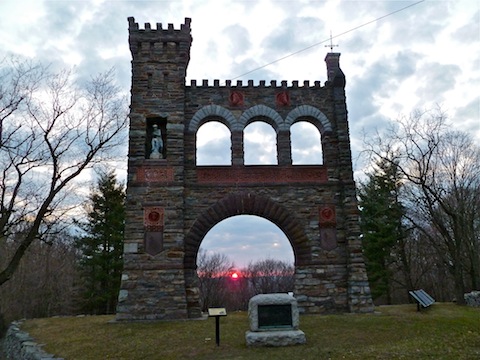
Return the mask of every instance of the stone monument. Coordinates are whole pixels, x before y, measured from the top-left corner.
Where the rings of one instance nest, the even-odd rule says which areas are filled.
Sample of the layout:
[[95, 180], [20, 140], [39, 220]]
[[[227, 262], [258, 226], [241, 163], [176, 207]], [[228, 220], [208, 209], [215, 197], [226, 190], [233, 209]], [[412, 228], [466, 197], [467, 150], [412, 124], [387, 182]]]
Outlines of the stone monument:
[[[173, 24], [139, 25], [132, 16], [128, 21], [129, 43], [132, 59], [132, 71], [124, 252], [124, 265], [116, 317], [118, 321], [198, 318], [202, 316], [196, 262], [200, 245], [210, 229], [225, 219], [239, 215], [255, 215], [271, 221], [281, 229], [290, 242], [295, 256], [295, 293], [299, 312], [306, 314], [326, 314], [350, 312], [373, 312], [373, 306], [362, 251], [356, 190], [353, 174], [345, 89], [346, 81], [340, 66], [340, 54], [331, 52], [325, 56], [326, 68], [324, 81], [255, 81], [186, 80], [192, 37], [189, 17], [176, 29]], [[223, 123], [230, 131], [230, 164], [206, 166], [197, 163], [197, 132], [205, 124], [212, 121]], [[277, 165], [245, 165], [244, 130], [253, 121], [261, 121], [272, 127], [276, 134]], [[310, 123], [317, 132], [322, 155], [317, 164], [293, 164], [292, 158], [291, 127], [300, 122]]]
[[277, 293], [275, 294], [260, 294], [255, 296], [250, 299], [248, 313], [249, 316], [250, 330], [246, 332], [246, 341], [248, 346], [285, 346], [303, 344], [307, 341], [304, 332], [299, 329], [299, 313], [296, 299], [289, 294]]

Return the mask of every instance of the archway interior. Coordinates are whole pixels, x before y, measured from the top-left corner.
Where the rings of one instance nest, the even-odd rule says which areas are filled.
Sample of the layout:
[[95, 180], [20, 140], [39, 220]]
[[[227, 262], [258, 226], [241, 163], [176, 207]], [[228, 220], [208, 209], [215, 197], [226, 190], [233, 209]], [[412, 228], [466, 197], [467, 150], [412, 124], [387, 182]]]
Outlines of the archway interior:
[[[231, 133], [227, 126], [219, 121], [210, 120], [199, 127], [196, 136], [196, 166], [215, 165], [232, 165], [231, 140]], [[278, 165], [276, 135], [275, 131], [271, 125], [262, 121], [254, 121], [244, 128], [244, 147], [245, 165]], [[307, 121], [299, 121], [290, 126], [291, 138], [292, 165], [319, 165], [323, 164], [323, 156], [320, 132], [314, 125]]]
[[294, 251], [286, 235], [273, 223], [261, 217], [252, 215], [238, 215], [224, 220], [215, 225], [205, 236], [199, 248], [199, 252], [203, 251], [208, 254], [219, 253], [224, 254], [235, 263], [235, 267], [240, 269], [245, 267], [252, 263], [267, 259], [272, 259], [284, 262], [293, 265], [295, 261]]
[[262, 121], [254, 121], [244, 128], [244, 143], [245, 165], [278, 165], [277, 152], [276, 133], [272, 126]]
[[198, 130], [196, 136], [196, 164], [200, 166], [203, 165], [232, 165], [231, 154], [231, 136], [230, 131], [227, 126], [218, 121], [209, 121], [202, 125]]
[[314, 125], [306, 121], [300, 121], [295, 123], [290, 127], [291, 137], [292, 163], [294, 165], [319, 165], [323, 164], [323, 158], [320, 133]]

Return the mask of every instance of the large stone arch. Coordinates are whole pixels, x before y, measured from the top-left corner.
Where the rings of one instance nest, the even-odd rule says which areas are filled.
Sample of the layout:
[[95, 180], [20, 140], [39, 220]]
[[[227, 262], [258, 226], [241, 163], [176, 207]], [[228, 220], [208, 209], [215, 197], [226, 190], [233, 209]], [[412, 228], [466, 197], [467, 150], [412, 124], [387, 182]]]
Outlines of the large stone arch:
[[187, 311], [190, 317], [197, 317], [201, 313], [198, 295], [199, 291], [196, 273], [196, 260], [201, 242], [211, 228], [223, 220], [236, 215], [256, 215], [269, 220], [280, 228], [287, 237], [293, 249], [295, 261], [295, 270], [307, 268], [311, 261], [311, 248], [308, 237], [305, 233], [304, 229], [296, 217], [292, 215], [291, 211], [281, 204], [268, 197], [250, 192], [232, 192], [200, 213], [185, 237], [185, 250], [184, 259], [185, 283], [187, 302]]
[[211, 206], [200, 214], [187, 235], [185, 239], [185, 253], [184, 264], [186, 269], [196, 269], [196, 259], [199, 247], [205, 236], [211, 228], [223, 220], [230, 217], [238, 215], [256, 215], [269, 220], [280, 228], [285, 234], [289, 240], [294, 252], [295, 258], [295, 265], [301, 266], [305, 265], [310, 261], [311, 253], [308, 243], [308, 239], [302, 227], [296, 219], [287, 208], [267, 197], [249, 192], [237, 192], [228, 195]]

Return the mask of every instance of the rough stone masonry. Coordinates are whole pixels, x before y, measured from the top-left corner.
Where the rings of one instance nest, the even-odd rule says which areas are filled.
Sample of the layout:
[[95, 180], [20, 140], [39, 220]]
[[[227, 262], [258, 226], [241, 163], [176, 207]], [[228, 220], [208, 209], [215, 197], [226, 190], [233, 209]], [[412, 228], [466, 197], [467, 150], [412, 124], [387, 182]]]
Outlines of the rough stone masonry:
[[[186, 83], [186, 72], [190, 58], [191, 34], [191, 20], [187, 18], [178, 30], [170, 23], [165, 29], [160, 22], [154, 28], [148, 22], [142, 27], [129, 17], [129, 43], [132, 56], [132, 75], [124, 261], [124, 267], [116, 320], [157, 320], [195, 318], [201, 316], [196, 260], [200, 243], [211, 228], [228, 217], [245, 214], [260, 216], [276, 224], [290, 240], [295, 256], [295, 294], [300, 312], [307, 314], [357, 312], [372, 312], [373, 308], [362, 252], [352, 165], [345, 93], [345, 77], [339, 65], [340, 53], [326, 54], [327, 81], [300, 82], [273, 81], [222, 83], [218, 80]], [[231, 135], [231, 164], [226, 166], [196, 166], [196, 134], [200, 126], [210, 121], [218, 121], [227, 126]], [[244, 165], [244, 128], [253, 121], [262, 121], [272, 126], [277, 135], [277, 165]], [[317, 165], [292, 165], [290, 126], [299, 121], [309, 122], [319, 130], [324, 161]], [[162, 143], [161, 151], [152, 149], [157, 143]]]

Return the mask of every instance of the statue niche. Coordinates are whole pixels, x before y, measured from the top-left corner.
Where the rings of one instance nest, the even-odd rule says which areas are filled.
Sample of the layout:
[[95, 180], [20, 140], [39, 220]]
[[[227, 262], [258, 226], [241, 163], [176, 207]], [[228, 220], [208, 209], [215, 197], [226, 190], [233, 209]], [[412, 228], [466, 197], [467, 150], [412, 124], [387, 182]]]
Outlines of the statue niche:
[[166, 119], [158, 118], [151, 118], [147, 119], [147, 123], [146, 150], [146, 157], [149, 159], [165, 159], [166, 150], [165, 143], [166, 135]]

